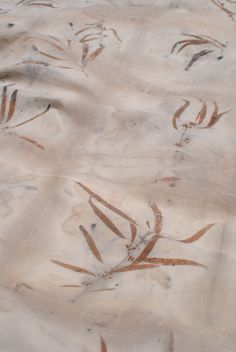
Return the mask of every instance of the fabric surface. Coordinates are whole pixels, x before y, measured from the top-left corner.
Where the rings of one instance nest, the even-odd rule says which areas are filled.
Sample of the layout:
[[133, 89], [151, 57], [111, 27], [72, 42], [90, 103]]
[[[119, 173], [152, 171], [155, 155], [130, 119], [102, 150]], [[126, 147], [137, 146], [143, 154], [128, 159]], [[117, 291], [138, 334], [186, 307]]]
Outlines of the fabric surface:
[[236, 210], [235, 175], [236, 143], [235, 130], [236, 56], [236, 0], [61, 0], [0, 0], [0, 77], [1, 81], [0, 110], [0, 215], [1, 219], [0, 256], [0, 352], [154, 352], [236, 352], [236, 259], [235, 216]]

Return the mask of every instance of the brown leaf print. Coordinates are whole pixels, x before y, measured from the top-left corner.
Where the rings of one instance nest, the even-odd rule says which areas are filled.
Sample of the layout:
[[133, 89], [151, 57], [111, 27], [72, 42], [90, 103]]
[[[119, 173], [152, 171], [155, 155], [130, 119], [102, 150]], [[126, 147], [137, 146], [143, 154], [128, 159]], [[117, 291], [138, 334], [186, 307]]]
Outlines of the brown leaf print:
[[6, 107], [7, 97], [7, 86], [4, 86], [3, 89], [2, 98], [1, 105], [0, 118], [0, 122], [2, 122], [5, 116]]
[[17, 89], [13, 91], [10, 102], [9, 110], [8, 114], [7, 121], [11, 121], [10, 120], [12, 117], [14, 113], [15, 109], [17, 94], [18, 90]]
[[104, 206], [118, 215], [122, 217], [129, 222], [136, 224], [136, 223], [133, 219], [117, 208], [106, 201], [97, 194], [91, 190], [86, 186], [80, 182], [74, 182], [77, 184], [85, 190], [88, 194], [99, 202]]
[[95, 243], [93, 239], [87, 230], [81, 225], [80, 224], [79, 228], [81, 232], [85, 238], [86, 241], [89, 247], [95, 258], [99, 261], [103, 263], [103, 260]]
[[88, 62], [94, 61], [103, 51], [106, 48], [102, 46], [99, 47], [92, 53], [88, 56], [85, 62], [87, 63]]
[[136, 238], [137, 232], [137, 228], [135, 224], [131, 223], [130, 222], [131, 237], [131, 242], [134, 242]]
[[138, 270], [142, 270], [155, 268], [159, 267], [159, 264], [138, 264], [134, 263], [123, 267], [116, 268], [111, 270], [110, 273], [118, 273], [131, 271]]
[[181, 265], [194, 266], [198, 266], [205, 267], [204, 265], [195, 261], [187, 259], [169, 258], [147, 258], [143, 261], [145, 262], [154, 264], [158, 264], [166, 266], [177, 266]]
[[[232, 20], [234, 21], [234, 17], [235, 13], [231, 11], [226, 8], [225, 7], [223, 3], [222, 3], [218, 0], [209, 0], [215, 5], [222, 11]], [[235, 3], [231, 0], [231, 1], [229, 0], [225, 0], [232, 3]]]
[[188, 71], [197, 60], [199, 60], [200, 57], [205, 56], [215, 51], [213, 50], [203, 50], [193, 55], [192, 59], [190, 60], [185, 69], [185, 71]]
[[78, 266], [77, 266], [70, 264], [66, 263], [56, 260], [52, 260], [50, 261], [62, 267], [73, 271], [82, 273], [87, 274], [92, 276], [96, 276], [97, 275], [85, 269]]
[[125, 237], [116, 226], [101, 210], [93, 203], [92, 204], [92, 200], [90, 198], [89, 202], [94, 212], [105, 225], [114, 233], [118, 236], [124, 239]]
[[206, 127], [204, 128], [208, 128], [211, 127], [217, 122], [218, 122], [221, 117], [225, 114], [229, 112], [230, 111], [224, 111], [226, 112], [219, 113], [219, 109], [218, 105], [215, 101], [213, 102], [214, 106], [214, 110], [208, 123]]
[[197, 115], [197, 116], [195, 120], [198, 124], [201, 124], [204, 120], [206, 116], [207, 110], [207, 106], [205, 102], [200, 99], [198, 100], [202, 101], [202, 107], [198, 114]]
[[189, 106], [190, 102], [187, 100], [183, 99], [183, 100], [185, 103], [175, 112], [173, 117], [172, 120], [173, 127], [176, 129], [178, 129], [177, 125], [177, 121], [181, 116], [188, 106]]
[[180, 242], [187, 243], [192, 243], [198, 240], [209, 230], [216, 224], [214, 223], [210, 224], [209, 224], [198, 231], [193, 235], [184, 240], [180, 240]]
[[145, 247], [138, 257], [135, 259], [133, 263], [138, 263], [144, 261], [149, 254], [150, 254], [154, 247], [156, 243], [160, 236], [157, 234], [150, 239], [150, 240]]
[[154, 202], [151, 206], [153, 213], [155, 222], [154, 229], [155, 233], [159, 235], [161, 231], [162, 227], [162, 214], [161, 212], [155, 203]]

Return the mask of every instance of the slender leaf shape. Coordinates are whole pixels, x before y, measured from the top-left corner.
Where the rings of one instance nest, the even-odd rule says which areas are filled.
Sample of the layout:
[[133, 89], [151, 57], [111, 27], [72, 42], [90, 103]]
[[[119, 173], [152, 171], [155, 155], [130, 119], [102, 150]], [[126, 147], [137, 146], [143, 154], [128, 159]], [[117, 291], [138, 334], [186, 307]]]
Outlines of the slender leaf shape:
[[144, 261], [148, 263], [164, 265], [165, 266], [185, 265], [190, 266], [198, 266], [205, 267], [204, 265], [195, 261], [187, 259], [173, 258], [146, 258]]
[[3, 120], [5, 115], [6, 108], [7, 96], [7, 86], [4, 86], [3, 88], [2, 99], [1, 103], [0, 118], [0, 124]]
[[84, 63], [89, 51], [89, 45], [85, 43], [84, 43], [82, 47], [82, 63], [84, 66]]
[[9, 109], [8, 114], [7, 121], [11, 121], [10, 120], [12, 117], [14, 113], [15, 109], [17, 94], [18, 90], [17, 89], [13, 91], [10, 101]]
[[114, 233], [118, 236], [122, 238], [126, 238], [125, 237], [116, 226], [101, 210], [93, 203], [92, 202], [90, 198], [89, 203], [92, 208], [94, 212], [105, 225]]
[[189, 106], [190, 102], [184, 99], [183, 98], [184, 104], [175, 112], [173, 117], [172, 120], [173, 127], [176, 129], [178, 129], [177, 125], [177, 121], [181, 116], [188, 106]]
[[106, 29], [112, 31], [112, 32], [114, 36], [118, 41], [122, 43], [122, 41], [119, 36], [116, 30], [112, 28], [108, 28]]
[[202, 101], [203, 105], [202, 103], [202, 107], [197, 116], [195, 120], [198, 124], [201, 124], [204, 120], [206, 116], [207, 110], [207, 106], [205, 102], [204, 101], [201, 100], [203, 99], [198, 99], [201, 101]]
[[204, 128], [208, 128], [211, 127], [217, 122], [218, 122], [221, 117], [225, 114], [229, 112], [230, 111], [225, 111], [221, 113], [219, 113], [219, 109], [218, 105], [215, 101], [213, 102], [214, 106], [214, 110], [208, 123], [206, 127]]
[[100, 55], [105, 48], [106, 47], [100, 46], [96, 49], [96, 50], [87, 57], [86, 62], [93, 61]]
[[135, 224], [131, 223], [130, 222], [131, 237], [131, 242], [133, 243], [135, 240], [137, 233], [137, 228]]
[[86, 186], [80, 182], [74, 182], [77, 184], [82, 188], [95, 199], [99, 202], [104, 206], [118, 215], [122, 217], [129, 222], [136, 224], [136, 222], [130, 217], [123, 212], [106, 201], [94, 192], [91, 190]]
[[198, 240], [209, 230], [216, 224], [214, 223], [210, 224], [209, 224], [198, 231], [193, 235], [187, 238], [188, 239], [180, 240], [180, 242], [187, 243], [192, 243]]
[[197, 60], [201, 57], [211, 53], [215, 51], [213, 50], [203, 50], [199, 52], [195, 54], [194, 54], [192, 58], [188, 64], [185, 69], [185, 71], [188, 71]]
[[140, 254], [135, 260], [133, 263], [135, 264], [140, 262], [144, 261], [151, 252], [153, 249], [157, 241], [160, 237], [157, 233], [156, 235], [155, 235], [151, 238], [143, 250]]
[[205, 39], [205, 40], [203, 39], [199, 39], [201, 40], [190, 40], [179, 48], [177, 52], [178, 53], [184, 49], [186, 47], [192, 45], [200, 45], [209, 43], [209, 40]]
[[137, 270], [142, 270], [155, 268], [161, 266], [158, 264], [152, 264], [148, 263], [144, 264], [137, 264], [133, 263], [135, 264], [130, 264], [130, 265], [114, 269], [111, 270], [111, 273], [116, 273], [132, 271]]
[[162, 227], [162, 214], [161, 212], [155, 203], [154, 202], [151, 206], [154, 216], [154, 229], [155, 233], [159, 235], [161, 231]]
[[92, 237], [86, 229], [81, 225], [80, 224], [79, 228], [85, 239], [89, 247], [95, 258], [99, 261], [103, 263], [103, 260], [95, 243], [95, 242]]
[[93, 276], [97, 276], [94, 273], [87, 270], [78, 266], [77, 266], [70, 264], [66, 263], [56, 260], [52, 260], [50, 261], [62, 267], [73, 271], [82, 273], [87, 274]]
[[40, 144], [36, 141], [28, 137], [22, 136], [17, 135], [17, 137], [30, 143], [34, 145], [40, 149], [44, 150], [45, 148], [44, 146]]
[[46, 109], [42, 112], [36, 115], [31, 118], [24, 121], [16, 125], [10, 127], [10, 128], [14, 128], [19, 127], [34, 120], [39, 117], [45, 114], [50, 109], [51, 105], [49, 104]]

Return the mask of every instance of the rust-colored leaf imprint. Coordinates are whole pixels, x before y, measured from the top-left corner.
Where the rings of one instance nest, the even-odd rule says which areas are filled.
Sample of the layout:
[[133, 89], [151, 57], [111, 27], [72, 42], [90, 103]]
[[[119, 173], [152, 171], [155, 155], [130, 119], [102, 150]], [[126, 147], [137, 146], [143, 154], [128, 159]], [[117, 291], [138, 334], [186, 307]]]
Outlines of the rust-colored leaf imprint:
[[[109, 44], [109, 40], [113, 38], [120, 43], [122, 42], [117, 32], [114, 28], [110, 28], [106, 27], [101, 23], [85, 24], [82, 29], [75, 31], [72, 22], [71, 25], [71, 34], [70, 39], [57, 38], [53, 36], [46, 36], [36, 37], [28, 36], [25, 40], [33, 40], [33, 50], [39, 54], [42, 58], [46, 58], [48, 61], [36, 60], [26, 60], [17, 64], [32, 64], [48, 66], [50, 65], [62, 69], [78, 69], [85, 72], [85, 67], [91, 62], [96, 60], [103, 52]], [[47, 44], [54, 52], [42, 49], [43, 44]], [[78, 57], [78, 48], [81, 53], [81, 57]], [[34, 43], [37, 39], [37, 44]]]
[[[155, 203], [151, 204], [150, 208], [153, 218], [153, 222], [152, 227], [147, 220], [147, 229], [142, 227], [131, 217], [110, 203], [105, 200], [87, 186], [79, 182], [75, 183], [89, 195], [88, 203], [98, 220], [105, 224], [112, 235], [116, 236], [119, 240], [119, 245], [123, 247], [125, 251], [124, 258], [107, 271], [106, 259], [102, 256], [93, 236], [82, 224], [78, 224], [80, 232], [87, 244], [95, 261], [100, 263], [99, 268], [104, 265], [104, 271], [102, 268], [99, 272], [95, 272], [81, 266], [53, 259], [50, 261], [66, 269], [85, 274], [92, 280], [87, 280], [78, 284], [66, 284], [61, 287], [72, 287], [76, 288], [89, 287], [90, 291], [93, 291], [93, 284], [95, 284], [100, 280], [106, 280], [117, 274], [138, 270], [152, 269], [162, 266], [174, 266], [178, 265], [183, 266], [205, 267], [205, 265], [191, 259], [179, 258], [154, 257], [151, 255], [158, 242], [170, 240], [187, 244], [192, 243], [197, 241], [211, 229], [214, 224], [209, 224], [200, 229], [195, 233], [183, 239], [176, 239], [165, 236], [162, 232], [163, 215], [161, 211]], [[106, 213], [106, 209], [119, 216], [128, 225], [129, 229], [128, 233], [123, 233]], [[106, 288], [98, 290], [107, 291], [113, 290], [116, 288]]]
[[234, 0], [209, 0], [224, 13], [232, 20], [233, 20], [234, 22], [236, 13], [235, 13], [233, 8], [232, 11], [229, 7], [236, 5], [236, 1]]
[[181, 40], [175, 43], [171, 49], [171, 53], [172, 55], [175, 51], [177, 55], [178, 54], [184, 49], [189, 46], [200, 46], [201, 50], [194, 54], [190, 60], [185, 68], [185, 71], [187, 71], [192, 67], [194, 63], [200, 59], [201, 57], [205, 56], [214, 52], [217, 52], [217, 59], [219, 60], [223, 58], [223, 51], [226, 46], [226, 44], [219, 41], [207, 35], [201, 35], [183, 34], [183, 36], [187, 38], [182, 40]]
[[21, 132], [16, 132], [16, 128], [17, 129], [26, 124], [31, 122], [47, 113], [50, 108], [50, 104], [41, 112], [21, 122], [17, 123], [13, 123], [14, 116], [16, 105], [18, 90], [14, 89], [11, 95], [10, 100], [8, 105], [8, 86], [4, 86], [2, 90], [2, 96], [0, 112], [0, 135], [4, 136], [15, 137], [28, 142], [40, 149], [45, 149], [44, 146], [33, 139], [27, 136], [22, 135]]
[[182, 147], [186, 144], [190, 143], [190, 138], [187, 134], [188, 130], [193, 128], [204, 129], [211, 128], [219, 121], [221, 117], [229, 112], [229, 110], [221, 112], [219, 112], [219, 107], [217, 102], [213, 101], [214, 108], [209, 118], [208, 122], [204, 125], [206, 119], [207, 113], [207, 104], [203, 99], [199, 98], [200, 104], [201, 102], [201, 107], [195, 118], [191, 121], [182, 119], [182, 116], [185, 111], [190, 105], [190, 101], [183, 99], [184, 103], [177, 109], [172, 118], [172, 124], [174, 129], [181, 131], [181, 135], [179, 140], [175, 146]]

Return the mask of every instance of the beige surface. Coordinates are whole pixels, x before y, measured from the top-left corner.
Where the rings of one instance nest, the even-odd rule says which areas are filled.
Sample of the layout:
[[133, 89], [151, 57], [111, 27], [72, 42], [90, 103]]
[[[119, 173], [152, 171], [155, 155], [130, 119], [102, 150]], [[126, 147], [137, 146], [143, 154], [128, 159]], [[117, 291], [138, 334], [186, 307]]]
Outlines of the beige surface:
[[[68, 352], [234, 352], [236, 348], [236, 243], [235, 232], [236, 192], [235, 188], [236, 170], [235, 108], [236, 78], [235, 59], [236, 5], [233, 1], [203, 0], [136, 0], [85, 1], [71, 0], [6, 1], [0, 0], [0, 27], [1, 87], [2, 91], [0, 149], [0, 215], [1, 219], [0, 264], [0, 352], [40, 352], [45, 351]], [[188, 63], [196, 53], [206, 54], [201, 56], [186, 70]], [[178, 53], [181, 42], [171, 51], [174, 43], [190, 39]], [[183, 34], [201, 36], [195, 38]]]

